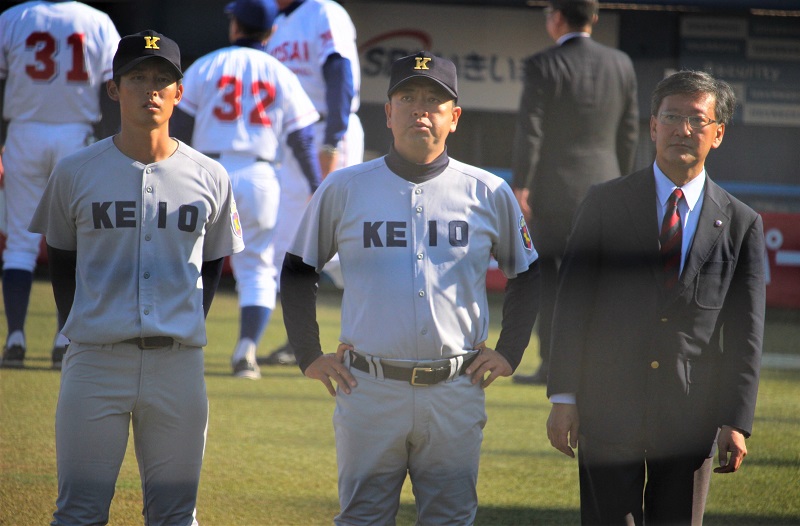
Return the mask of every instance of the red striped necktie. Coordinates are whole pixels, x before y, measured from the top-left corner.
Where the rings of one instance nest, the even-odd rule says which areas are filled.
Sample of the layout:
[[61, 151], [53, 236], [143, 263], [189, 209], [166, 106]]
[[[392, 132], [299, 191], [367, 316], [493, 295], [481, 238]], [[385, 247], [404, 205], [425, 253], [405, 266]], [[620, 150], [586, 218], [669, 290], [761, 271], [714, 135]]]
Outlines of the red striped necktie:
[[683, 197], [682, 189], [676, 188], [670, 196], [668, 200], [659, 238], [661, 258], [665, 276], [664, 285], [666, 289], [671, 289], [677, 284], [680, 272], [682, 236], [682, 225], [678, 209], [678, 203]]

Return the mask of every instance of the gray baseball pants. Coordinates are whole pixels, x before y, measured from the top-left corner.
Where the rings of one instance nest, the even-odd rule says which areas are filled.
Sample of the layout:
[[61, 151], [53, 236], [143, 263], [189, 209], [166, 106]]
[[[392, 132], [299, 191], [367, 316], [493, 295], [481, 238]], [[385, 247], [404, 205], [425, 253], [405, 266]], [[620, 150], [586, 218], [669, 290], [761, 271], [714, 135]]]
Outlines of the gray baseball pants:
[[399, 505], [401, 489], [408, 473], [415, 498], [419, 525], [470, 525], [474, 523], [477, 506], [477, 481], [480, 451], [486, 417], [484, 392], [479, 385], [472, 385], [468, 376], [426, 387], [415, 387], [403, 381], [376, 378], [359, 370], [351, 369], [359, 384], [348, 395], [338, 391], [333, 419], [336, 439], [340, 512], [333, 521], [338, 525], [394, 525]]
[[63, 366], [56, 416], [56, 438], [58, 477], [57, 509], [52, 526], [71, 525], [106, 524], [118, 474], [125, 455], [131, 424], [142, 485], [144, 523], [149, 526], [164, 525], [186, 526], [196, 524], [195, 507], [206, 434], [208, 415], [202, 349], [174, 344], [170, 347], [142, 350], [131, 344], [97, 345], [72, 342], [69, 347]]

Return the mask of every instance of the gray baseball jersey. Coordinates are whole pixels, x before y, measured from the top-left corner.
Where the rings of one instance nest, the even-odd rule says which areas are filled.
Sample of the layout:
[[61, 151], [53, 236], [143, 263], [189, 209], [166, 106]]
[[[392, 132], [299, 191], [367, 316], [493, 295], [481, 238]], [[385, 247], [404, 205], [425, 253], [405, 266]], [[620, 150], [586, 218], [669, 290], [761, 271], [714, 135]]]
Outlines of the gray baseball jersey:
[[485, 279], [493, 255], [505, 275], [511, 278], [528, 269], [537, 257], [516, 200], [509, 186], [500, 178], [488, 172], [451, 159], [445, 172], [419, 185], [406, 180], [391, 172], [383, 157], [338, 171], [328, 176], [315, 194], [306, 210], [290, 252], [299, 256], [318, 271], [338, 250], [345, 283], [342, 305], [341, 340], [368, 354], [384, 358], [422, 360], [456, 356], [474, 348], [488, 337], [489, 319]]
[[77, 251], [77, 272], [74, 304], [63, 331], [71, 341], [89, 343], [113, 343], [136, 337], [169, 336], [186, 345], [201, 346], [206, 345], [201, 274], [202, 261], [215, 260], [242, 250], [243, 245], [236, 206], [227, 174], [222, 166], [182, 143], [172, 156], [162, 161], [145, 165], [124, 156], [108, 138], [63, 159], [55, 168], [31, 223], [29, 230], [45, 234], [49, 245], [62, 250]]

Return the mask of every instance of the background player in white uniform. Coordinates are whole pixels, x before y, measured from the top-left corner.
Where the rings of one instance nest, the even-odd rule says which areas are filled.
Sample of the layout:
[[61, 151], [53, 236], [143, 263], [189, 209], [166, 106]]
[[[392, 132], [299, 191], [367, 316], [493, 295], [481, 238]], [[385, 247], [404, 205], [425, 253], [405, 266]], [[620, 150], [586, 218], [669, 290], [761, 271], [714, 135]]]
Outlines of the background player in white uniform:
[[[111, 78], [111, 62], [120, 36], [107, 14], [79, 2], [59, 2], [31, 1], [8, 9], [0, 15], [0, 109], [3, 121], [9, 121], [6, 136], [0, 131], [0, 150], [5, 143], [3, 157], [8, 236], [3, 256], [3, 293], [8, 329], [8, 335], [2, 361], [2, 367], [22, 367], [26, 349], [24, 328], [34, 271], [42, 237], [26, 230], [55, 163], [61, 158], [89, 144], [93, 139], [93, 125], [101, 120], [101, 101], [104, 118], [111, 117], [111, 122], [95, 133], [102, 138], [114, 132], [119, 119], [118, 111], [105, 94], [105, 82]], [[67, 338], [57, 334], [51, 354], [53, 368], [60, 368]], [[59, 315], [59, 329], [65, 318]]]
[[[289, 338], [305, 376], [321, 380], [334, 395], [332, 380], [339, 385], [334, 421], [339, 472], [340, 513], [334, 522], [347, 525], [394, 524], [401, 488], [408, 472], [414, 487], [419, 524], [472, 525], [477, 507], [476, 487], [482, 431], [486, 419], [483, 389], [500, 376], [509, 376], [522, 359], [538, 309], [538, 259], [513, 191], [500, 177], [448, 158], [444, 141], [458, 124], [456, 69], [453, 62], [422, 52], [393, 63], [386, 114], [395, 141], [388, 156], [331, 173], [311, 199], [281, 272], [284, 318]], [[338, 251], [346, 284], [343, 294], [341, 344], [335, 353], [322, 355], [315, 316], [315, 288], [322, 266]], [[508, 279], [502, 329], [495, 351], [486, 346], [489, 322], [485, 275], [493, 255]]]
[[[315, 127], [315, 135], [320, 157], [323, 178], [333, 170], [362, 163], [364, 151], [364, 132], [356, 112], [360, 104], [360, 69], [354, 25], [344, 8], [332, 0], [277, 0], [282, 12], [276, 21], [276, 28], [268, 44], [269, 52], [290, 68], [297, 76], [322, 117]], [[281, 184], [281, 205], [275, 237], [275, 265], [280, 269], [286, 249], [293, 238], [302, 212], [314, 187], [310, 187], [302, 177], [296, 159], [288, 155], [279, 172]], [[263, 363], [294, 363], [294, 353], [288, 345], [273, 352]], [[337, 255], [326, 265], [325, 272], [340, 289], [343, 285]]]
[[142, 481], [145, 525], [195, 525], [194, 513], [208, 418], [202, 348], [206, 343], [205, 319], [221, 273], [224, 257], [243, 248], [231, 183], [223, 166], [169, 136], [169, 119], [182, 94], [179, 46], [153, 30], [123, 37], [114, 60], [114, 80], [108, 83], [109, 95], [120, 103], [122, 125], [120, 133], [69, 156], [56, 165], [30, 229], [46, 235], [54, 291], [58, 308], [69, 315], [63, 330], [71, 341], [64, 359], [56, 418], [56, 443], [59, 493], [53, 525], [106, 524], [116, 481], [132, 425]]
[[239, 377], [257, 379], [260, 373], [256, 360], [256, 348], [275, 306], [277, 290], [277, 272], [273, 257], [273, 234], [279, 207], [280, 189], [273, 163], [279, 162], [282, 154], [280, 142], [285, 141], [302, 161], [304, 174], [317, 186], [320, 178], [311, 125], [319, 120], [319, 115], [292, 72], [263, 49], [278, 11], [274, 0], [238, 0], [228, 5], [225, 11], [230, 14], [229, 35], [232, 45], [199, 58], [186, 72], [184, 79], [184, 95], [181, 107], [194, 119], [191, 143], [196, 149], [219, 159], [230, 175], [245, 237], [245, 250], [231, 258], [240, 305], [240, 333], [232, 358], [233, 374]]

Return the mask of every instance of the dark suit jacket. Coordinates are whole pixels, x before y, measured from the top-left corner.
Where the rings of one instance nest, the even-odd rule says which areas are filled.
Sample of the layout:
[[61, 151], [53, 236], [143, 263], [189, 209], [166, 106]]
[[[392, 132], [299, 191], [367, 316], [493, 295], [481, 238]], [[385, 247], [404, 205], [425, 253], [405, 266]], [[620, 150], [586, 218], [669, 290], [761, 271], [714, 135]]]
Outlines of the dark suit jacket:
[[[624, 52], [597, 43], [590, 38], [578, 37], [538, 53], [526, 59], [524, 87], [519, 109], [513, 160], [513, 188], [530, 188], [534, 243], [540, 253], [551, 254], [553, 241], [558, 256], [564, 247], [573, 215], [590, 186], [628, 173], [632, 170], [638, 135], [637, 83], [631, 60]], [[541, 238], [542, 233], [555, 239]]]
[[678, 284], [669, 295], [664, 293], [659, 253], [655, 184], [652, 166], [628, 176], [594, 187], [580, 207], [562, 264], [554, 321], [548, 394], [576, 392], [580, 421], [580, 434], [616, 444], [644, 439], [653, 452], [710, 454], [718, 426], [729, 425], [751, 434], [759, 375], [765, 307], [765, 253], [762, 218], [707, 178], [699, 223]]

